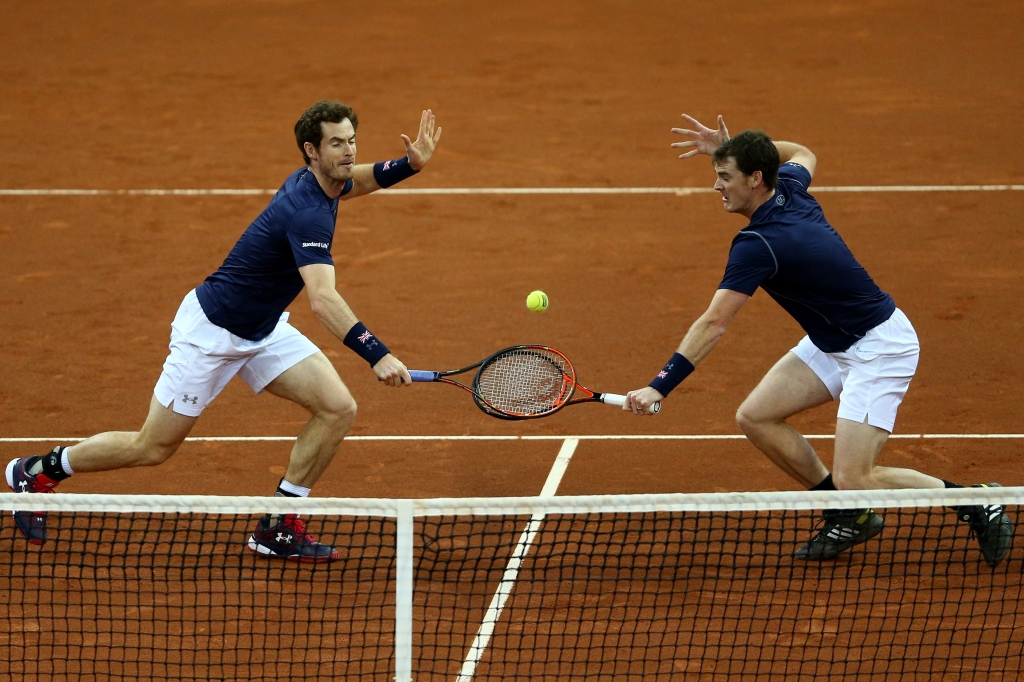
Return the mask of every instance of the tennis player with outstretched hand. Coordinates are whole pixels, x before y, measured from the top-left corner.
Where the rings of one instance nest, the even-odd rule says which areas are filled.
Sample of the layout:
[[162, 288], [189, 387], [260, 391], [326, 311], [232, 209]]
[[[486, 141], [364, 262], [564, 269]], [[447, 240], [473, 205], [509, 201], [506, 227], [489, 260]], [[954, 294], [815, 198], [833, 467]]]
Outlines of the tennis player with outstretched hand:
[[[897, 412], [918, 364], [919, 340], [908, 318], [868, 275], [827, 220], [816, 200], [808, 192], [818, 160], [808, 148], [789, 142], [775, 142], [763, 132], [746, 131], [731, 139], [721, 115], [715, 131], [684, 115], [694, 129], [672, 129], [692, 139], [672, 144], [677, 148], [691, 148], [680, 156], [711, 155], [717, 177], [715, 185], [726, 211], [742, 215], [750, 221], [733, 239], [723, 280], [706, 311], [689, 329], [674, 355], [648, 386], [628, 393], [624, 408], [644, 416], [650, 404], [665, 399], [713, 349], [735, 315], [760, 286], [800, 324], [807, 335], [772, 368], [737, 410], [737, 422], [748, 439], [793, 479], [812, 490], [962, 487], [913, 470], [879, 466], [875, 463], [894, 425]], [[832, 559], [843, 551], [880, 533], [885, 521], [872, 510], [825, 510], [821, 530], [795, 553], [797, 557], [810, 560]], [[985, 562], [994, 567], [1004, 558], [1012, 545], [1013, 525], [1001, 506], [962, 506], [954, 509], [978, 540]], [[827, 469], [809, 442], [785, 421], [794, 414], [839, 399], [832, 473]]]
[[[289, 176], [265, 209], [243, 233], [220, 268], [186, 295], [172, 323], [170, 351], [155, 387], [146, 421], [139, 432], [104, 432], [72, 446], [58, 446], [46, 455], [12, 460], [6, 467], [7, 482], [15, 492], [47, 493], [72, 474], [160, 464], [176, 452], [203, 411], [236, 373], [257, 393], [264, 390], [303, 406], [312, 414], [293, 446], [288, 468], [276, 491], [277, 496], [306, 496], [334, 457], [356, 414], [356, 403], [329, 360], [313, 343], [288, 323], [286, 309], [305, 287], [313, 312], [330, 332], [367, 362], [379, 379], [394, 388], [412, 383], [406, 367], [357, 318], [335, 288], [336, 275], [331, 252], [339, 203], [393, 185], [419, 172], [432, 156], [441, 133], [430, 110], [423, 111], [415, 142], [402, 134], [407, 156], [376, 164], [355, 165], [357, 116], [346, 104], [322, 101], [309, 108], [295, 124], [295, 138], [306, 165]], [[339, 552], [305, 533], [305, 522], [295, 514], [263, 516], [247, 544], [258, 555], [302, 561], [331, 561]], [[14, 511], [15, 524], [30, 543], [42, 544], [46, 539], [46, 517], [42, 512]]]

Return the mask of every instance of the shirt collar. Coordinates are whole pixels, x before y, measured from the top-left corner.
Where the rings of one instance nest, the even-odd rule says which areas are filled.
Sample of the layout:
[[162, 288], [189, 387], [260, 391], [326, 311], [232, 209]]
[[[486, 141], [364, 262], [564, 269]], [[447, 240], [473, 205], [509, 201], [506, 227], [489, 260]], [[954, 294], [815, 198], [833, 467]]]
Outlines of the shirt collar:
[[320, 196], [327, 204], [332, 209], [337, 206], [340, 196], [333, 199], [328, 197], [319, 183], [315, 174], [309, 166], [306, 166], [301, 173], [300, 179], [315, 190], [318, 196]]

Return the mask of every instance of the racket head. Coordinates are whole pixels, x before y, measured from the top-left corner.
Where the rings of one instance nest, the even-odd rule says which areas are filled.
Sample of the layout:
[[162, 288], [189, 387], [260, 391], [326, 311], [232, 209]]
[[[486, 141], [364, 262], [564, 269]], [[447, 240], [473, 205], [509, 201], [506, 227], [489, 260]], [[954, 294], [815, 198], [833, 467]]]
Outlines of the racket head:
[[576, 379], [574, 367], [565, 355], [550, 347], [538, 345], [521, 345], [507, 348], [497, 352], [483, 362], [473, 381], [474, 400], [478, 407], [488, 415], [503, 419], [516, 420], [544, 417], [556, 412], [568, 403], [576, 390]]

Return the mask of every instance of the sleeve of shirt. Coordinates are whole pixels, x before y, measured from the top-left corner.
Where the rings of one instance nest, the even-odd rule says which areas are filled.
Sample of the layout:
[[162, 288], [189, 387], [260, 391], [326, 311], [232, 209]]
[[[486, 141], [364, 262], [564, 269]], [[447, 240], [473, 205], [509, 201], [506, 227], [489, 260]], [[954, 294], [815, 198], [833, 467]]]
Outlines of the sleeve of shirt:
[[787, 178], [795, 181], [805, 189], [809, 187], [812, 181], [812, 177], [805, 167], [799, 164], [792, 162], [787, 162], [779, 168], [779, 178]]
[[333, 217], [328, 213], [314, 209], [303, 209], [294, 214], [287, 228], [287, 235], [297, 267], [313, 264], [325, 264], [334, 265], [330, 250], [334, 232]]
[[352, 179], [348, 179], [343, 187], [342, 191], [339, 196], [344, 196], [348, 194], [354, 188], [354, 183]]
[[777, 264], [774, 255], [766, 242], [756, 234], [741, 235], [733, 242], [724, 276], [719, 288], [735, 291], [752, 296], [764, 280], [777, 274]]

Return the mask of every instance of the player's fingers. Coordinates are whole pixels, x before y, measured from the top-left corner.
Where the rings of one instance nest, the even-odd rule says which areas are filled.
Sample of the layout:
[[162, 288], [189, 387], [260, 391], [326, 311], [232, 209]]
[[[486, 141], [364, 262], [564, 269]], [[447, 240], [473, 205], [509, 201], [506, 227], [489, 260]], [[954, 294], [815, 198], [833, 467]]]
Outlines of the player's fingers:
[[691, 151], [690, 151], [680, 155], [679, 158], [682, 159], [688, 158], [698, 154], [700, 152], [697, 150], [693, 150]]
[[672, 128], [671, 132], [678, 134], [691, 136], [696, 137], [700, 134], [695, 131], [688, 129], [676, 128]]
[[697, 141], [693, 140], [687, 140], [689, 141], [677, 142], [671, 143], [671, 147], [677, 148], [686, 147], [693, 147], [698, 145]]
[[705, 128], [706, 127], [694, 118], [684, 113], [682, 116], [685, 119], [695, 127], [699, 129]]
[[436, 145], [441, 136], [441, 134], [442, 128], [438, 127], [434, 135], [433, 140], [434, 144]]
[[399, 375], [400, 385], [408, 385], [412, 384], [412, 379], [410, 374], [407, 368], [403, 366], [399, 371]]

